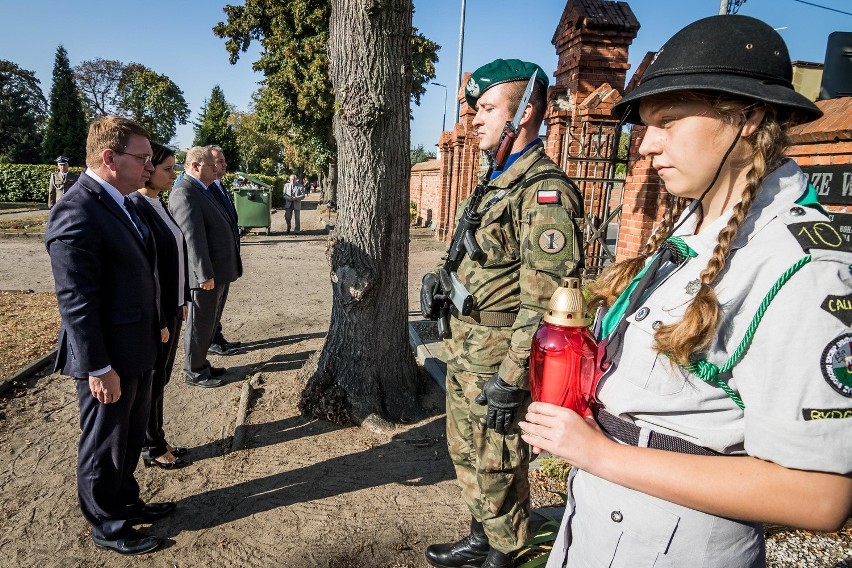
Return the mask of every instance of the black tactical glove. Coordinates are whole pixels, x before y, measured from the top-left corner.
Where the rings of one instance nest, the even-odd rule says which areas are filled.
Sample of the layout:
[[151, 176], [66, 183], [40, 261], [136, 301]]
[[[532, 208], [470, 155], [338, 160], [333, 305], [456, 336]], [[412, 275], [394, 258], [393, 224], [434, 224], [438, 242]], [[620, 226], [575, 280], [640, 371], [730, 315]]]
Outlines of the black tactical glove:
[[438, 275], [433, 272], [430, 272], [424, 275], [420, 292], [421, 310], [423, 317], [430, 320], [434, 320], [438, 318], [438, 311], [441, 300], [435, 297], [440, 291]]
[[528, 392], [505, 383], [496, 372], [492, 378], [488, 380], [474, 402], [481, 405], [488, 405], [486, 420], [486, 427], [494, 429], [496, 433], [505, 435], [513, 422], [516, 409], [522, 405]]

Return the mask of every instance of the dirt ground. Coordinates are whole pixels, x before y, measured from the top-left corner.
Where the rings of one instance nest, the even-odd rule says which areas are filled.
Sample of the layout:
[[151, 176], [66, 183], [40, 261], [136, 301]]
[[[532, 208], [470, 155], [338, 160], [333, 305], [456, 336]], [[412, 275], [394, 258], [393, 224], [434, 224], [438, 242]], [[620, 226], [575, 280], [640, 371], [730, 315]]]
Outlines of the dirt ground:
[[[424, 567], [423, 550], [428, 543], [455, 539], [466, 530], [467, 518], [445, 447], [442, 392], [427, 378], [421, 401], [423, 419], [384, 437], [353, 427], [345, 428], [301, 417], [296, 407], [301, 387], [294, 375], [310, 354], [321, 347], [330, 315], [329, 267], [325, 257], [325, 231], [318, 227], [314, 211], [303, 211], [303, 235], [280, 235], [283, 214], [273, 214], [273, 235], [250, 234], [241, 240], [245, 275], [233, 285], [223, 321], [226, 337], [244, 342], [237, 355], [211, 358], [213, 365], [228, 367], [227, 385], [213, 390], [190, 387], [181, 381], [179, 362], [166, 391], [166, 431], [171, 443], [189, 447], [192, 466], [171, 472], [142, 466], [136, 471], [144, 500], [179, 502], [174, 516], [142, 529], [167, 539], [166, 547], [152, 554], [129, 558], [95, 549], [77, 506], [75, 483], [76, 444], [79, 436], [77, 404], [69, 379], [50, 374], [33, 380], [0, 403], [0, 525], [0, 566], [84, 567], [93, 566], [239, 566]], [[48, 256], [39, 238], [0, 238], [0, 290], [53, 291]], [[420, 274], [436, 264], [444, 250], [427, 229], [412, 233], [409, 296], [416, 300]], [[240, 392], [246, 378], [260, 373], [262, 383], [250, 406], [243, 450], [229, 451]]]
[[[95, 549], [77, 505], [75, 482], [76, 445], [79, 437], [77, 403], [69, 379], [52, 374], [34, 378], [0, 402], [0, 566], [56, 567], [135, 566], [170, 567], [241, 566], [262, 567], [424, 567], [423, 551], [429, 543], [453, 540], [466, 531], [469, 518], [456, 485], [444, 438], [443, 394], [433, 382], [425, 379], [421, 420], [384, 437], [362, 429], [302, 418], [296, 407], [301, 387], [294, 377], [309, 355], [322, 346], [330, 315], [329, 267], [325, 258], [325, 234], [312, 210], [305, 210], [302, 236], [282, 234], [283, 213], [273, 214], [273, 235], [251, 234], [242, 238], [244, 276], [232, 286], [223, 321], [226, 337], [244, 343], [237, 355], [211, 358], [213, 365], [229, 367], [225, 387], [201, 390], [184, 384], [180, 374], [181, 351], [166, 397], [166, 430], [170, 443], [190, 447], [191, 466], [171, 472], [142, 466], [136, 471], [144, 500], [179, 502], [176, 514], [143, 530], [167, 539], [165, 547], [154, 553], [130, 558]], [[0, 290], [53, 292], [48, 256], [39, 238], [0, 238]], [[434, 241], [427, 229], [412, 232], [409, 278], [410, 309], [416, 310], [420, 276], [436, 264], [446, 247]], [[259, 375], [261, 384], [249, 407], [243, 450], [230, 451], [240, 393], [245, 380]], [[534, 503], [544, 504], [546, 490], [558, 487], [534, 475]], [[836, 552], [816, 566], [840, 566]], [[850, 534], [840, 535], [849, 551]], [[317, 205], [313, 194], [306, 206]]]

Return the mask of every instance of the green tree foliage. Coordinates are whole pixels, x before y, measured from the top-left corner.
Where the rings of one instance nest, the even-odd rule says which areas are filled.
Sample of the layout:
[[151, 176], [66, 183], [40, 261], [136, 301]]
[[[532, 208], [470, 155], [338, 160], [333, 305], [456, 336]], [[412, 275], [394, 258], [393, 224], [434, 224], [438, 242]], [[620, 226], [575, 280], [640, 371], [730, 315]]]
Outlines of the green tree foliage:
[[422, 144], [421, 144], [416, 147], [410, 149], [410, 161], [412, 166], [418, 163], [424, 162], [436, 158], [436, 153], [427, 151]]
[[150, 132], [152, 139], [166, 144], [175, 136], [177, 124], [187, 124], [190, 113], [189, 108], [184, 98], [182, 90], [167, 76], [159, 74], [140, 64], [132, 63], [124, 67], [117, 88], [117, 97], [119, 113], [142, 125]]
[[50, 110], [42, 146], [42, 157], [44, 161], [51, 161], [61, 154], [67, 156], [73, 165], [82, 165], [85, 161], [85, 147], [88, 128], [86, 112], [81, 95], [74, 81], [74, 77], [65, 48], [61, 45], [57, 48], [53, 73], [53, 82], [49, 98]]
[[25, 70], [10, 61], [0, 60], [0, 134], [0, 163], [27, 164], [39, 163], [43, 124], [47, 113], [47, 102], [40, 88], [40, 82], [31, 71]]
[[228, 163], [228, 171], [235, 171], [240, 160], [236, 135], [233, 128], [229, 123], [229, 119], [232, 113], [232, 108], [226, 101], [223, 91], [219, 85], [215, 85], [211, 92], [210, 98], [205, 101], [198, 118], [198, 122], [194, 123], [196, 135], [194, 142], [195, 146], [217, 145], [222, 148]]
[[125, 66], [121, 61], [97, 58], [92, 60], [84, 61], [74, 68], [74, 76], [77, 86], [87, 105], [90, 117], [97, 117], [112, 114], [118, 114], [118, 88]]
[[[258, 128], [279, 137], [284, 147], [284, 159], [288, 164], [314, 172], [324, 171], [336, 154], [336, 145], [332, 129], [332, 119], [335, 111], [334, 95], [329, 77], [328, 62], [329, 23], [331, 0], [293, 0], [286, 2], [275, 0], [246, 0], [244, 5], [225, 5], [227, 22], [220, 22], [213, 30], [217, 36], [226, 40], [226, 46], [232, 65], [253, 41], [260, 41], [264, 49], [252, 68], [264, 74], [265, 80], [256, 107]], [[417, 105], [428, 81], [435, 78], [435, 65], [439, 46], [414, 30], [411, 37], [411, 64], [407, 70], [411, 74], [412, 98]]]
[[230, 117], [230, 123], [235, 133], [239, 151], [239, 169], [244, 172], [259, 173], [269, 175], [275, 175], [279, 167], [282, 148], [276, 138], [262, 132], [258, 129], [256, 112], [241, 112], [233, 111]]

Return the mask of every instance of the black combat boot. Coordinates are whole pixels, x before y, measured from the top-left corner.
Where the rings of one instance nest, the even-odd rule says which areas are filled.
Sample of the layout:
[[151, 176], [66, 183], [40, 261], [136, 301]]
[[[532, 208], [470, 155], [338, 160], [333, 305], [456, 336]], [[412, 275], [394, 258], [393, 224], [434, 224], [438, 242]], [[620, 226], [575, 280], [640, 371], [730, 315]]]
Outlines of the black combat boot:
[[425, 557], [430, 564], [439, 568], [479, 568], [489, 554], [490, 546], [482, 524], [474, 519], [471, 519], [470, 534], [458, 541], [453, 543], [435, 544], [428, 546], [425, 553]]
[[492, 548], [485, 560], [481, 565], [481, 568], [514, 568], [514, 561], [511, 556], [500, 552]]

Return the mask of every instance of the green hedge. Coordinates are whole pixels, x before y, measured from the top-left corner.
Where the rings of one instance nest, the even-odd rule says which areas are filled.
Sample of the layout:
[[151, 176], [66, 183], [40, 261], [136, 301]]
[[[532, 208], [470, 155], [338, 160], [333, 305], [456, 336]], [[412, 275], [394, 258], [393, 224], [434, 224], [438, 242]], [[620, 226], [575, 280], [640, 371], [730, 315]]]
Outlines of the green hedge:
[[[0, 201], [7, 202], [47, 202], [49, 180], [51, 173], [58, 170], [55, 165], [34, 165], [0, 164]], [[84, 168], [70, 168], [71, 172], [81, 173]]]
[[[47, 202], [49, 175], [57, 169], [55, 165], [32, 165], [0, 164], [0, 202]], [[283, 177], [250, 174], [255, 178], [273, 186], [272, 195], [272, 207], [283, 207], [283, 187], [286, 181]], [[223, 177], [223, 183], [226, 188], [230, 188], [234, 182], [235, 174], [229, 173]], [[77, 167], [69, 169], [73, 172], [80, 173], [85, 169]]]

